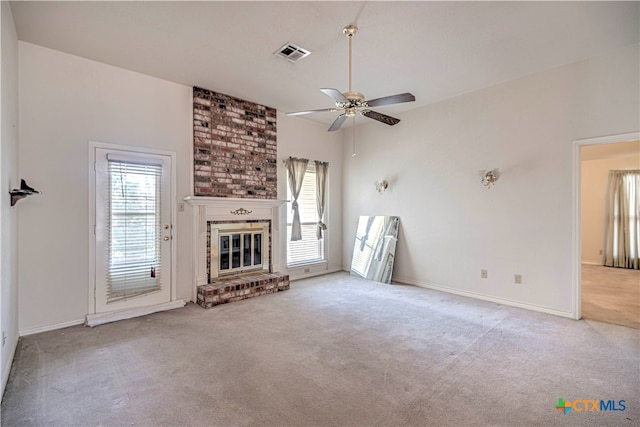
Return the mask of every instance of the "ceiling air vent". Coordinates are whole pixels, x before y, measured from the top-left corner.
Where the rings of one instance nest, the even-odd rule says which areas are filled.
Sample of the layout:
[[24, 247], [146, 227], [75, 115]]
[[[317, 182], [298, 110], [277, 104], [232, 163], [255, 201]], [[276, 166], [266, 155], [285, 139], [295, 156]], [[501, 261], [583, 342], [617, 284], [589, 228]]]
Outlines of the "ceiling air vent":
[[273, 54], [277, 55], [291, 62], [296, 62], [309, 55], [310, 53], [309, 51], [299, 46], [292, 43], [286, 43]]

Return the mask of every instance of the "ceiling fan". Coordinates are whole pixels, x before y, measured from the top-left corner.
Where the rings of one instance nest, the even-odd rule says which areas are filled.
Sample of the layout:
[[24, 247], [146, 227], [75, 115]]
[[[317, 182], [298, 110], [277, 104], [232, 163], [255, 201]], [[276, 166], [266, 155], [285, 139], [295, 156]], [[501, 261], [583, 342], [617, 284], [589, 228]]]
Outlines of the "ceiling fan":
[[323, 93], [332, 98], [335, 102], [335, 107], [329, 108], [286, 113], [287, 116], [303, 115], [320, 112], [342, 112], [328, 129], [328, 131], [334, 131], [338, 130], [347, 118], [354, 117], [358, 114], [391, 126], [401, 122], [396, 118], [371, 110], [368, 108], [407, 102], [411, 102], [415, 101], [415, 96], [409, 92], [405, 93], [383, 97], [371, 100], [365, 100], [365, 96], [359, 92], [352, 91], [352, 40], [358, 29], [356, 25], [349, 25], [343, 29], [343, 33], [349, 40], [349, 91], [342, 93], [339, 90], [331, 88], [324, 88], [320, 89]]

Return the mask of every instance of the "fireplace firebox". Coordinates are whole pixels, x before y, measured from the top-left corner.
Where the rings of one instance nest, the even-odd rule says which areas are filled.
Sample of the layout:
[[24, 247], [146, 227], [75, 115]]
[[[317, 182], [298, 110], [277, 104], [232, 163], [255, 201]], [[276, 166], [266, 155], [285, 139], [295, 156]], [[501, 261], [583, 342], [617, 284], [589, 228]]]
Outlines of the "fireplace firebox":
[[210, 223], [210, 261], [209, 282], [223, 276], [229, 276], [251, 272], [270, 272], [269, 239], [270, 221], [259, 222]]

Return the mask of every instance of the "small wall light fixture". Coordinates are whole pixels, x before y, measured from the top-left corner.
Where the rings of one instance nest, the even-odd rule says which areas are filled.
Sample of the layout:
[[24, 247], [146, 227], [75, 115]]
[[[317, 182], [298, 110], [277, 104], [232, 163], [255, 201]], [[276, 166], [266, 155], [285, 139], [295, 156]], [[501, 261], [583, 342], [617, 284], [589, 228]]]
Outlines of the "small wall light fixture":
[[383, 181], [376, 181], [375, 184], [376, 190], [379, 194], [383, 194], [386, 190], [388, 187], [388, 182], [385, 180], [381, 180]]
[[481, 183], [489, 190], [491, 186], [495, 184], [495, 182], [499, 179], [500, 175], [499, 169], [495, 167], [495, 169], [487, 171], [482, 169], [479, 173], [481, 178]]

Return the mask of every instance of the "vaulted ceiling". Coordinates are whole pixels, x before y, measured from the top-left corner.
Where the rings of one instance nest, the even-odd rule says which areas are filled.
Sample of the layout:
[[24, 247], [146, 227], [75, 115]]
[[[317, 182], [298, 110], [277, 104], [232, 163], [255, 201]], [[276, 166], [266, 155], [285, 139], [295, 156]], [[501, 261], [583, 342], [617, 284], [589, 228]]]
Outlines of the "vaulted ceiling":
[[[639, 2], [352, 2], [248, 2], [186, 1], [170, 2], [94, 2], [18, 1], [11, 4], [19, 39], [28, 42], [191, 86], [196, 85], [269, 106], [284, 112], [331, 107], [333, 101], [318, 90], [323, 87], [348, 90], [348, 41], [342, 33], [343, 27], [354, 22], [360, 29], [353, 41], [353, 89], [365, 94], [368, 99], [410, 91], [418, 100], [414, 103], [380, 108], [386, 113], [397, 113], [562, 65], [604, 54], [612, 49], [639, 42]], [[311, 55], [294, 64], [272, 54], [287, 41], [311, 50]], [[335, 117], [335, 113], [322, 113], [308, 118], [330, 123]]]

